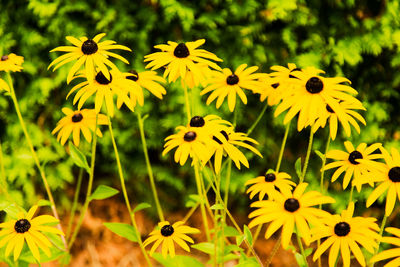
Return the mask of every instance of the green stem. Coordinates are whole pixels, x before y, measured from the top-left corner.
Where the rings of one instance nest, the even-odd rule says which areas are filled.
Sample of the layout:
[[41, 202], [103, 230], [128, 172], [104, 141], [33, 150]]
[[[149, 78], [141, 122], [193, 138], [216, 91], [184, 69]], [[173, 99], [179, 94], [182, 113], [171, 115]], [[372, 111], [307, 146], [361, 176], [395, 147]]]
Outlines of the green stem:
[[156, 188], [155, 183], [153, 172], [148, 153], [147, 144], [144, 131], [144, 120], [141, 115], [140, 112], [136, 112], [137, 115], [139, 127], [141, 137], [142, 145], [146, 163], [147, 170], [149, 177], [151, 188], [156, 206], [157, 211], [160, 221], [165, 221], [164, 215], [160, 204]]
[[188, 122], [190, 122], [191, 118], [191, 111], [189, 98], [188, 93], [187, 87], [182, 81], [182, 84], [184, 88], [185, 103], [186, 111]]
[[254, 129], [258, 124], [259, 122], [262, 118], [265, 113], [266, 110], [268, 106], [267, 100], [263, 109], [259, 115], [256, 120], [248, 130], [246, 134], [249, 135], [251, 134]]
[[282, 235], [279, 235], [279, 237], [277, 241], [276, 241], [272, 250], [270, 254], [267, 259], [266, 263], [266, 267], [269, 267], [272, 262], [272, 260], [276, 254], [278, 250], [281, 243]]
[[89, 206], [94, 176], [95, 160], [96, 154], [97, 136], [96, 132], [97, 134], [98, 124], [97, 126], [98, 118], [98, 114], [96, 114], [96, 121], [95, 130], [93, 133], [92, 145], [91, 150], [91, 161], [89, 177], [85, 201], [76, 226], [75, 227], [73, 232], [69, 240], [68, 247], [68, 249], [71, 249], [75, 241], [80, 229]]
[[[379, 233], [379, 237], [380, 237], [378, 240], [378, 246], [375, 251], [371, 258], [377, 254], [378, 253], [380, 244], [384, 229], [385, 226], [388, 218], [389, 217], [385, 215], [382, 221]], [[370, 263], [369, 266], [372, 267], [374, 266], [374, 263]]]
[[296, 231], [296, 234], [299, 247], [305, 263], [306, 267], [308, 267], [308, 264], [304, 249], [302, 243], [302, 242], [298, 233], [298, 231]]
[[352, 184], [349, 198], [349, 203], [352, 202], [353, 196], [354, 187]]
[[201, 200], [200, 204], [201, 212], [203, 220], [207, 241], [210, 242], [211, 238], [210, 239], [210, 234], [209, 230], [208, 221], [205, 209], [205, 202], [204, 195], [202, 192], [201, 182], [199, 172], [199, 168], [198, 163], [197, 161], [194, 165], [195, 175], [196, 184], [198, 192], [199, 197]]
[[13, 202], [11, 197], [8, 191], [8, 184], [6, 178], [4, 166], [4, 162], [2, 150], [1, 141], [0, 142], [0, 173], [1, 191], [3, 191], [5, 195], [7, 200]]
[[[186, 222], [191, 216], [195, 211], [200, 204], [200, 202], [197, 202], [189, 211], [182, 220], [185, 224]], [[206, 195], [211, 187], [211, 185], [207, 185], [209, 186], [206, 189]]]
[[228, 202], [230, 183], [231, 174], [232, 164], [232, 160], [230, 159], [228, 159], [228, 164], [226, 177], [225, 186], [224, 202], [226, 206], [228, 206]]
[[313, 136], [314, 134], [312, 130], [310, 128], [310, 134], [309, 141], [308, 145], [307, 152], [304, 165], [300, 179], [299, 183], [302, 183], [304, 180], [306, 173], [308, 165], [311, 152], [312, 148], [313, 140]]
[[78, 202], [79, 195], [81, 188], [82, 181], [83, 175], [83, 168], [80, 168], [79, 173], [77, 184], [75, 190], [71, 212], [66, 235], [67, 240], [70, 236], [74, 219], [77, 206]]
[[[10, 95], [14, 104], [17, 115], [22, 129], [32, 154], [33, 159], [38, 169], [47, 193], [49, 200], [51, 204], [51, 208], [54, 216], [57, 220], [60, 220], [57, 212], [55, 202], [52, 194], [46, 177], [42, 167], [41, 167], [39, 159], [33, 145], [29, 134], [28, 133], [24, 120], [20, 111], [19, 104], [17, 100], [11, 76], [9, 72], [7, 72], [7, 76], [9, 84], [10, 90]], [[61, 235], [61, 238], [64, 245], [65, 249], [67, 249], [67, 244], [64, 236]], [[57, 224], [57, 228], [63, 232], [61, 224]]]
[[148, 266], [152, 266], [152, 264], [143, 245], [143, 244], [140, 233], [138, 230], [137, 224], [135, 218], [135, 213], [133, 212], [132, 211], [127, 192], [123, 173], [119, 155], [118, 150], [114, 136], [112, 126], [111, 119], [107, 110], [108, 123], [111, 139], [113, 146], [117, 164], [119, 176], [123, 194], [125, 201], [130, 217], [132, 225], [134, 228], [138, 241], [140, 247], [143, 254], [148, 265]]

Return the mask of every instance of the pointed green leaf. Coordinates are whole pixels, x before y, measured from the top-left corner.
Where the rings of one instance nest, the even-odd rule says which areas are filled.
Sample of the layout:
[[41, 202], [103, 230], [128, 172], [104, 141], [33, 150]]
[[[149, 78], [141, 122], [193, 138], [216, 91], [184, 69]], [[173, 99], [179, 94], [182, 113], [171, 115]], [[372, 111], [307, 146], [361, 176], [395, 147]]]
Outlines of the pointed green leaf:
[[240, 246], [244, 240], [245, 239], [245, 235], [240, 235], [236, 236], [236, 242], [237, 246]]
[[176, 255], [173, 259], [169, 254], [168, 256], [164, 258], [161, 253], [153, 253], [152, 257], [163, 266], [168, 267], [188, 267], [186, 266], [195, 267], [204, 267], [204, 264], [192, 257], [180, 255]]
[[146, 209], [151, 207], [152, 206], [148, 203], [143, 202], [143, 203], [138, 204], [134, 209], [133, 212], [137, 212], [141, 210]]
[[225, 226], [224, 229], [224, 235], [227, 237], [231, 237], [240, 235], [240, 234], [237, 230], [236, 228], [229, 226]]
[[301, 157], [300, 157], [296, 160], [295, 165], [295, 169], [296, 173], [300, 179], [302, 171], [301, 168]]
[[215, 249], [214, 251], [215, 245], [212, 243], [202, 242], [204, 243], [200, 243], [193, 245], [191, 245], [191, 247], [201, 251], [205, 253], [210, 255], [214, 255]]
[[39, 206], [51, 206], [51, 202], [47, 200], [42, 199], [38, 201], [37, 204]]
[[223, 210], [224, 208], [225, 207], [221, 204], [215, 204], [211, 206], [210, 209], [213, 210]]
[[314, 152], [322, 159], [320, 160], [324, 160], [325, 159], [325, 155], [321, 152], [318, 150], [314, 150]]
[[118, 190], [108, 186], [104, 185], [99, 185], [90, 197], [89, 199], [92, 200], [94, 199], [99, 200], [108, 198], [115, 195], [120, 192]]
[[71, 143], [73, 142], [69, 142], [69, 145], [70, 155], [74, 163], [79, 167], [83, 168], [88, 172], [86, 173], [90, 173], [90, 169], [86, 158], [84, 154], [75, 146]]
[[138, 241], [135, 229], [131, 225], [122, 223], [103, 223], [109, 230], [116, 234], [129, 240], [133, 242], [137, 242]]
[[246, 226], [248, 225], [244, 225], [244, 232], [245, 238], [248, 242], [250, 245], [250, 246], [254, 245], [251, 243], [253, 243], [253, 239], [252, 234], [248, 227]]

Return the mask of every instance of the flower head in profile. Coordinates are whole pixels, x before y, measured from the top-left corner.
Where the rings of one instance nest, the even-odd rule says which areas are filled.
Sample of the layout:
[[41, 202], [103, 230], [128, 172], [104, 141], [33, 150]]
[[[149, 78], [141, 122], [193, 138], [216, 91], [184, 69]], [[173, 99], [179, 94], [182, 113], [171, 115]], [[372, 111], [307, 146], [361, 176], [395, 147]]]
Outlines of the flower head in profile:
[[324, 218], [330, 215], [329, 213], [320, 209], [311, 207], [317, 205], [336, 202], [333, 198], [323, 195], [316, 191], [311, 191], [304, 193], [308, 183], [301, 183], [295, 188], [293, 192], [279, 192], [277, 191], [271, 192], [272, 198], [268, 200], [257, 201], [251, 204], [251, 207], [254, 207], [258, 209], [249, 214], [249, 218], [253, 218], [249, 225], [250, 228], [260, 224], [271, 222], [270, 223], [265, 234], [266, 239], [270, 238], [278, 229], [282, 227], [282, 247], [286, 249], [289, 245], [295, 226], [296, 226], [306, 245], [309, 245], [311, 241], [311, 234], [309, 224], [310, 223], [315, 226], [321, 224], [321, 218]]
[[[355, 110], [367, 110], [363, 107], [362, 103], [358, 101], [352, 102], [344, 101], [337, 103], [339, 104], [338, 108], [342, 109], [343, 117], [339, 119], [338, 115], [332, 109], [329, 105], [326, 105], [326, 110], [322, 112], [318, 118], [312, 126], [313, 132], [316, 132], [320, 127], [324, 128], [327, 122], [329, 121], [330, 131], [330, 136], [334, 141], [337, 135], [338, 126], [339, 122], [347, 127], [343, 128], [346, 135], [350, 137], [351, 134], [350, 129], [351, 128], [346, 126], [351, 125], [354, 127], [358, 134], [360, 134], [360, 128], [358, 124], [357, 120], [366, 126], [366, 120]], [[343, 124], [342, 121], [346, 123]]]
[[19, 213], [16, 220], [11, 220], [0, 224], [1, 231], [0, 232], [0, 248], [6, 245], [5, 253], [5, 257], [8, 257], [12, 251], [14, 256], [14, 261], [17, 261], [26, 241], [29, 249], [32, 253], [35, 259], [40, 263], [40, 255], [39, 248], [49, 257], [51, 256], [51, 252], [49, 248], [53, 246], [46, 236], [41, 232], [52, 233], [60, 235], [64, 235], [64, 233], [55, 227], [49, 226], [46, 224], [51, 224], [59, 222], [57, 219], [49, 215], [43, 215], [33, 218], [33, 216], [39, 206], [34, 205], [25, 215], [23, 212]]
[[143, 243], [144, 247], [154, 242], [154, 243], [150, 251], [151, 256], [157, 248], [161, 245], [162, 247], [162, 254], [165, 258], [168, 254], [172, 257], [176, 256], [175, 255], [175, 247], [174, 243], [178, 244], [183, 250], [190, 252], [190, 248], [185, 242], [194, 243], [193, 239], [186, 234], [196, 234], [201, 232], [197, 229], [184, 225], [184, 222], [180, 221], [177, 222], [172, 225], [167, 221], [163, 221], [158, 224], [158, 228], [151, 232], [149, 237]]
[[118, 68], [107, 58], [111, 57], [116, 58], [127, 64], [130, 64], [125, 58], [115, 53], [109, 51], [109, 50], [122, 49], [120, 50], [132, 51], [128, 47], [121, 45], [117, 45], [115, 41], [108, 40], [101, 42], [99, 41], [107, 34], [101, 33], [96, 35], [92, 40], [85, 37], [76, 38], [68, 35], [66, 38], [74, 46], [61, 46], [49, 51], [52, 52], [60, 51], [62, 52], [68, 52], [52, 61], [48, 68], [49, 70], [53, 65], [54, 67], [53, 71], [70, 62], [74, 62], [67, 76], [67, 84], [73, 79], [75, 73], [80, 70], [80, 67], [84, 65], [85, 73], [86, 77], [90, 80], [94, 78], [97, 69], [104, 73], [105, 77], [108, 79], [110, 78], [107, 66], [113, 69]]
[[192, 74], [196, 85], [205, 78], [201, 67], [208, 66], [219, 71], [220, 67], [212, 61], [223, 61], [212, 53], [202, 49], [197, 49], [206, 42], [204, 38], [193, 42], [179, 43], [168, 41], [168, 44], [155, 45], [154, 47], [161, 50], [161, 52], [156, 52], [145, 56], [145, 62], [149, 62], [145, 67], [154, 70], [165, 66], [164, 77], [168, 77], [169, 82], [175, 82], [180, 77], [184, 81], [189, 71], [191, 76]]
[[359, 244], [372, 254], [378, 246], [376, 240], [380, 238], [377, 232], [379, 229], [375, 218], [353, 217], [354, 209], [354, 202], [351, 202], [347, 210], [342, 211], [341, 215], [331, 215], [328, 217], [324, 218], [325, 225], [321, 225], [311, 230], [313, 234], [313, 241], [323, 238], [327, 238], [318, 248], [315, 252], [313, 258], [314, 262], [317, 259], [330, 247], [329, 260], [329, 267], [335, 266], [336, 260], [340, 250], [344, 267], [350, 267], [351, 258], [350, 253], [351, 251], [361, 266], [365, 266], [366, 264], [364, 256], [359, 246]]
[[291, 176], [284, 172], [267, 172], [264, 176], [260, 176], [253, 179], [248, 180], [244, 185], [251, 185], [245, 193], [250, 194], [250, 199], [253, 199], [256, 194], [259, 193], [259, 200], [263, 199], [266, 194], [269, 197], [274, 195], [270, 193], [278, 190], [281, 192], [285, 191], [291, 193], [293, 186], [297, 185], [291, 180]]
[[0, 78], [0, 91], [4, 91], [3, 90], [7, 92], [10, 92], [10, 89], [8, 85], [4, 80]]
[[366, 203], [368, 207], [377, 200], [377, 198], [383, 194], [387, 191], [385, 213], [388, 217], [392, 212], [395, 205], [396, 199], [396, 194], [400, 202], [400, 156], [399, 151], [395, 148], [391, 148], [391, 156], [385, 148], [380, 147], [381, 152], [386, 164], [376, 163], [373, 165], [379, 170], [375, 173], [373, 181], [380, 183], [369, 196]]
[[225, 98], [228, 97], [228, 106], [230, 111], [233, 112], [236, 104], [236, 95], [238, 95], [241, 100], [244, 104], [247, 104], [247, 98], [243, 90], [244, 89], [250, 90], [254, 93], [260, 92], [260, 91], [264, 85], [258, 79], [267, 75], [266, 74], [260, 73], [253, 73], [258, 70], [258, 66], [254, 66], [247, 68], [247, 64], [242, 64], [236, 69], [234, 74], [230, 69], [226, 68], [221, 71], [223, 72], [215, 71], [213, 72], [212, 77], [208, 81], [209, 85], [199, 94], [203, 95], [212, 92], [209, 96], [206, 103], [208, 105], [216, 99], [216, 107], [219, 108], [222, 104]]
[[372, 178], [375, 171], [374, 165], [374, 160], [377, 159], [382, 158], [381, 154], [372, 153], [382, 146], [380, 143], [376, 143], [369, 146], [365, 143], [360, 143], [356, 149], [350, 141], [346, 141], [344, 144], [347, 152], [339, 150], [332, 150], [327, 153], [326, 157], [329, 159], [337, 160], [328, 164], [324, 167], [324, 170], [335, 168], [338, 168], [332, 176], [331, 181], [334, 182], [344, 171], [345, 173], [343, 180], [343, 189], [346, 189], [352, 177], [353, 177], [352, 185], [356, 186], [358, 191], [360, 191], [363, 184], [368, 183], [373, 186]]
[[387, 263], [384, 267], [393, 267], [400, 266], [400, 229], [392, 227], [388, 227], [384, 229], [387, 232], [394, 235], [396, 237], [382, 237], [381, 242], [391, 244], [395, 246], [395, 248], [388, 249], [381, 252], [374, 256], [370, 259], [370, 262], [376, 262], [384, 260], [395, 257], [397, 258], [393, 259]]
[[1, 56], [0, 61], [0, 71], [4, 71], [9, 72], [9, 71], [14, 72], [19, 72], [24, 68], [21, 66], [24, 61], [24, 58], [13, 53], [10, 54]]
[[344, 101], [353, 102], [357, 101], [351, 94], [357, 94], [356, 90], [347, 85], [341, 84], [345, 82], [350, 83], [348, 79], [339, 77], [335, 78], [326, 78], [319, 75], [324, 72], [313, 67], [309, 67], [300, 71], [293, 71], [291, 75], [297, 78], [292, 81], [298, 84], [297, 85], [296, 89], [292, 91], [290, 96], [286, 96], [276, 109], [275, 116], [277, 116], [283, 112], [289, 110], [285, 116], [284, 121], [286, 125], [295, 115], [299, 114], [297, 126], [298, 131], [300, 131], [308, 125], [312, 125], [325, 110], [327, 104], [336, 113], [344, 128], [349, 128], [348, 122], [341, 119], [347, 116], [339, 106], [338, 101]]
[[[147, 90], [152, 94], [158, 98], [161, 100], [166, 93], [165, 88], [159, 83], [166, 83], [165, 79], [157, 75], [158, 74], [154, 71], [147, 71], [139, 72], [139, 74], [136, 70], [132, 70], [125, 74], [125, 78], [133, 81], [132, 85], [133, 87], [132, 91], [139, 91], [143, 92], [143, 87]], [[134, 95], [133, 93], [131, 96]]]
[[[80, 137], [81, 131], [86, 140], [90, 143], [92, 138], [92, 132], [94, 132], [96, 127], [96, 114], [95, 110], [91, 109], [86, 109], [78, 110], [74, 111], [68, 108], [63, 108], [62, 111], [65, 115], [57, 124], [56, 128], [52, 132], [52, 134], [56, 134], [58, 131], [57, 139], [63, 146], [72, 133], [73, 138], [73, 142], [75, 146], [79, 146], [80, 141]], [[99, 125], [108, 125], [108, 118], [102, 114], [98, 114], [97, 123]], [[102, 134], [99, 128], [97, 128], [97, 135], [101, 138]]]

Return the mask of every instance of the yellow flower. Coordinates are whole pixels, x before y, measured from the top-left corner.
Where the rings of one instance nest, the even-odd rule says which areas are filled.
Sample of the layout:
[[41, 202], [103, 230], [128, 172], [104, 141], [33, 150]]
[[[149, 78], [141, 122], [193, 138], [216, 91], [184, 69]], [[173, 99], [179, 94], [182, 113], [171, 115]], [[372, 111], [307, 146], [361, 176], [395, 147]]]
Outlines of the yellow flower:
[[283, 192], [271, 191], [272, 199], [268, 200], [257, 201], [251, 204], [251, 207], [259, 208], [251, 213], [250, 212], [249, 218], [257, 217], [250, 222], [249, 227], [251, 228], [257, 225], [271, 222], [268, 227], [265, 236], [266, 239], [270, 238], [272, 234], [282, 227], [282, 246], [285, 250], [288, 247], [295, 225], [298, 230], [306, 245], [310, 245], [311, 237], [309, 223], [316, 225], [321, 224], [321, 219], [330, 215], [329, 213], [320, 209], [311, 207], [313, 206], [323, 204], [336, 202], [333, 198], [325, 196], [316, 191], [304, 192], [308, 184], [306, 183], [301, 183], [294, 189], [293, 193], [284, 191]]
[[331, 215], [325, 218], [324, 221], [326, 225], [319, 226], [311, 230], [313, 233], [313, 241], [328, 237], [318, 248], [315, 252], [313, 258], [314, 261], [320, 257], [329, 247], [331, 247], [329, 255], [329, 267], [334, 267], [340, 249], [344, 267], [350, 267], [350, 250], [362, 267], [366, 265], [363, 254], [357, 243], [361, 244], [365, 249], [371, 253], [378, 247], [376, 240], [380, 238], [377, 232], [379, 228], [375, 222], [376, 218], [353, 217], [354, 209], [354, 202], [351, 202], [347, 210], [342, 211], [341, 215]]
[[25, 242], [25, 240], [35, 259], [40, 263], [40, 258], [39, 247], [49, 258], [51, 254], [49, 247], [53, 246], [47, 238], [42, 232], [55, 233], [55, 234], [64, 235], [64, 233], [55, 227], [47, 226], [46, 224], [59, 222], [57, 219], [49, 215], [42, 215], [32, 219], [32, 218], [38, 207], [35, 205], [30, 209], [26, 215], [22, 212], [18, 213], [17, 219], [6, 222], [0, 224], [0, 228], [4, 228], [0, 232], [0, 248], [6, 245], [5, 256], [6, 258], [13, 250], [14, 257], [14, 261], [17, 261], [19, 257]]
[[126, 79], [132, 80], [134, 83], [132, 84], [134, 89], [132, 90], [135, 90], [143, 92], [143, 88], [147, 89], [147, 90], [155, 96], [161, 100], [166, 93], [166, 92], [165, 88], [161, 85], [158, 83], [166, 83], [165, 79], [157, 75], [158, 74], [154, 71], [147, 71], [139, 72], [139, 74], [136, 70], [132, 70], [125, 74]]
[[382, 237], [381, 242], [388, 243], [393, 245], [397, 247], [396, 248], [388, 249], [376, 255], [371, 258], [370, 262], [375, 262], [385, 260], [389, 258], [396, 257], [396, 258], [391, 260], [391, 261], [384, 265], [384, 267], [395, 267], [400, 266], [400, 229], [392, 227], [386, 227], [385, 231], [392, 234], [396, 236], [397, 237]]
[[193, 239], [186, 234], [196, 234], [201, 232], [198, 229], [187, 226], [184, 225], [184, 222], [180, 221], [177, 222], [172, 225], [167, 221], [163, 221], [158, 224], [158, 229], [151, 232], [149, 237], [145, 240], [143, 244], [145, 247], [151, 243], [155, 242], [152, 247], [150, 251], [151, 256], [157, 248], [162, 244], [162, 254], [165, 258], [168, 254], [172, 257], [176, 256], [175, 255], [175, 247], [174, 242], [178, 244], [183, 250], [190, 252], [190, 248], [185, 242], [194, 243]]
[[242, 64], [236, 69], [233, 74], [230, 69], [226, 68], [221, 71], [223, 72], [215, 71], [213, 72], [212, 77], [208, 80], [209, 85], [205, 89], [201, 91], [200, 95], [206, 94], [212, 91], [208, 98], [206, 103], [208, 105], [216, 99], [217, 99], [216, 106], [218, 109], [221, 106], [225, 98], [228, 97], [228, 103], [229, 109], [232, 113], [236, 104], [236, 96], [237, 94], [244, 104], [247, 104], [247, 98], [243, 90], [244, 89], [252, 90], [254, 94], [260, 91], [264, 85], [258, 79], [266, 76], [266, 74], [260, 73], [253, 73], [258, 70], [257, 66], [250, 67], [246, 69], [247, 64]]
[[391, 148], [391, 156], [384, 147], [380, 147], [381, 152], [386, 164], [382, 164], [376, 163], [373, 165], [379, 170], [375, 174], [373, 182], [380, 182], [379, 186], [377, 186], [368, 198], [366, 203], [368, 207], [375, 202], [377, 198], [383, 194], [387, 190], [385, 214], [388, 216], [392, 213], [396, 200], [396, 193], [400, 201], [400, 156], [399, 151], [395, 148]]
[[262, 157], [259, 151], [250, 144], [258, 145], [257, 141], [247, 136], [245, 133], [235, 132], [231, 126], [230, 128], [221, 131], [217, 134], [216, 132], [212, 138], [212, 148], [211, 152], [214, 156], [214, 164], [215, 172], [219, 173], [221, 168], [222, 158], [227, 155], [235, 164], [238, 169], [240, 169], [240, 163], [242, 163], [245, 167], [249, 168], [249, 164], [245, 156], [236, 146], [241, 147], [248, 149], [259, 156]]
[[8, 55], [3, 55], [0, 59], [0, 71], [4, 71], [8, 72], [10, 71], [15, 72], [19, 72], [24, 68], [21, 66], [24, 61], [24, 58], [13, 53], [12, 53]]
[[197, 49], [206, 42], [204, 38], [193, 42], [179, 43], [168, 41], [168, 44], [155, 45], [154, 47], [161, 50], [161, 52], [156, 52], [145, 56], [145, 62], [151, 61], [145, 67], [154, 70], [165, 66], [164, 77], [168, 76], [169, 82], [175, 82], [180, 76], [182, 80], [185, 80], [189, 71], [195, 80], [194, 84], [197, 84], [204, 79], [204, 74], [201, 66], [195, 63], [201, 63], [214, 69], [220, 70], [219, 65], [209, 60], [218, 61], [223, 61], [212, 53], [202, 49]]
[[341, 119], [346, 115], [339, 107], [338, 100], [353, 102], [358, 101], [348, 93], [355, 94], [358, 92], [349, 86], [340, 83], [346, 82], [351, 83], [348, 79], [339, 77], [335, 78], [326, 78], [318, 75], [324, 71], [311, 67], [309, 67], [301, 71], [293, 71], [291, 75], [297, 78], [292, 81], [298, 84], [297, 89], [292, 90], [290, 95], [284, 98], [275, 111], [275, 116], [277, 116], [286, 110], [289, 110], [284, 119], [285, 124], [289, 122], [293, 117], [299, 114], [297, 129], [300, 131], [307, 126], [313, 124], [318, 118], [322, 112], [326, 110], [326, 105], [330, 106], [332, 110], [336, 113], [346, 131], [350, 131], [348, 122]]
[[[344, 113], [344, 116], [340, 118], [338, 116], [332, 109], [329, 105], [326, 105], [326, 109], [321, 111], [320, 117], [317, 119], [312, 127], [313, 132], [317, 131], [319, 127], [324, 128], [329, 119], [330, 131], [331, 140], [335, 140], [337, 133], [338, 126], [338, 122], [342, 122], [349, 123], [355, 128], [358, 134], [360, 133], [360, 128], [356, 120], [359, 120], [362, 124], [366, 125], [365, 119], [358, 113], [354, 110], [366, 110], [361, 103], [357, 100], [356, 102], [349, 102], [347, 101], [339, 102], [338, 108], [342, 109], [342, 116]], [[350, 138], [350, 128], [344, 128], [346, 136]]]
[[[63, 146], [67, 140], [72, 132], [73, 138], [73, 142], [75, 146], [79, 146], [80, 140], [80, 132], [82, 131], [84, 137], [90, 144], [92, 136], [91, 133], [95, 131], [96, 123], [96, 114], [95, 110], [91, 109], [86, 109], [73, 111], [68, 108], [63, 108], [62, 111], [66, 116], [61, 119], [57, 124], [56, 128], [52, 131], [52, 135], [58, 132], [57, 139]], [[102, 114], [98, 114], [98, 125], [108, 125], [108, 120], [106, 116]], [[97, 128], [97, 135], [102, 138], [102, 134], [99, 128]]]
[[[109, 75], [110, 79], [106, 78], [103, 72], [99, 71], [93, 80], [87, 80], [78, 84], [71, 89], [67, 96], [67, 98], [74, 92], [78, 90], [73, 100], [73, 104], [78, 103], [78, 109], [80, 109], [89, 97], [95, 94], [95, 108], [96, 112], [100, 112], [104, 101], [108, 113], [112, 118], [114, 115], [114, 103], [113, 99], [115, 94], [117, 97], [117, 107], [120, 108], [123, 103], [133, 112], [136, 101], [137, 100], [142, 106], [144, 102], [143, 92], [131, 89], [135, 87], [135, 82], [126, 78], [129, 74], [125, 74], [120, 72], [116, 69], [110, 70]], [[82, 75], [78, 75], [73, 78], [83, 77]], [[131, 93], [131, 99], [127, 96]], [[135, 101], [132, 101], [133, 98]]]
[[373, 182], [372, 180], [375, 169], [371, 165], [375, 159], [383, 158], [381, 154], [371, 154], [380, 147], [382, 147], [380, 143], [371, 144], [368, 148], [366, 143], [362, 143], [355, 149], [353, 145], [349, 140], [344, 143], [347, 152], [339, 150], [332, 150], [327, 153], [326, 157], [337, 161], [328, 164], [323, 168], [326, 170], [339, 167], [332, 176], [331, 181], [334, 182], [344, 171], [345, 173], [343, 181], [343, 189], [346, 189], [352, 177], [354, 176], [353, 180], [352, 185], [357, 187], [357, 190], [360, 191], [363, 184], [368, 183], [373, 187]]
[[72, 80], [75, 73], [79, 70], [82, 65], [84, 65], [86, 77], [90, 80], [94, 79], [96, 67], [103, 73], [108, 80], [110, 77], [106, 65], [114, 69], [118, 68], [107, 58], [110, 57], [116, 58], [128, 64], [130, 63], [126, 59], [119, 55], [107, 50], [122, 49], [120, 50], [132, 51], [128, 47], [115, 44], [115, 41], [107, 40], [108, 41], [98, 42], [107, 34], [101, 33], [96, 35], [93, 39], [89, 39], [86, 37], [77, 38], [70, 36], [65, 37], [67, 40], [75, 46], [61, 46], [49, 51], [52, 52], [59, 51], [67, 53], [57, 58], [49, 65], [48, 69], [54, 66], [53, 71], [65, 64], [76, 60], [68, 73], [67, 82], [68, 83]]
[[258, 178], [251, 179], [244, 184], [247, 185], [252, 185], [246, 192], [248, 195], [250, 192], [250, 199], [253, 199], [256, 194], [259, 193], [259, 200], [263, 199], [266, 194], [269, 198], [271, 192], [275, 192], [277, 187], [281, 193], [283, 191], [291, 193], [292, 187], [297, 185], [289, 179], [291, 179], [290, 175], [284, 172], [270, 172], [262, 176], [256, 177]]
[[0, 91], [3, 90], [7, 92], [10, 92], [10, 89], [8, 85], [4, 80], [0, 78]]

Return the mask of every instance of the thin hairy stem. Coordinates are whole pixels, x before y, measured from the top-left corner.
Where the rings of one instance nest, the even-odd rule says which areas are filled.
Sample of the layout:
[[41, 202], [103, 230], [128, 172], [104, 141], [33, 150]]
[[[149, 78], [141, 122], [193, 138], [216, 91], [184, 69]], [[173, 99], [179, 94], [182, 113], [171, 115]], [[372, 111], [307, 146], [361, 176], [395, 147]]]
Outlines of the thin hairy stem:
[[81, 187], [83, 175], [83, 168], [80, 168], [78, 176], [78, 179], [77, 184], [75, 190], [72, 207], [71, 209], [70, 218], [68, 224], [68, 226], [66, 236], [67, 240], [70, 236], [71, 232], [77, 206], [78, 202], [79, 195]]
[[[379, 250], [381, 240], [383, 233], [388, 217], [388, 216], [385, 215], [383, 219], [380, 227], [379, 236], [380, 237], [377, 242], [378, 242], [378, 245], [371, 258], [377, 254]], [[369, 266], [372, 267], [374, 266], [374, 263], [370, 263]]]
[[308, 165], [311, 152], [312, 148], [313, 140], [313, 136], [314, 134], [312, 130], [310, 129], [309, 143], [308, 144], [307, 152], [303, 169], [301, 175], [299, 183], [302, 183], [304, 180], [306, 173]]
[[210, 236], [210, 232], [208, 224], [208, 221], [205, 208], [205, 203], [204, 194], [202, 193], [202, 189], [199, 171], [198, 161], [194, 164], [195, 176], [196, 184], [198, 192], [199, 197], [201, 201], [200, 204], [201, 211], [204, 227], [208, 243], [211, 239]]
[[259, 122], [262, 118], [265, 113], [266, 110], [268, 106], [267, 100], [263, 109], [259, 115], [256, 120], [251, 126], [248, 130], [246, 134], [249, 135], [250, 135], [255, 128], [258, 124]]

